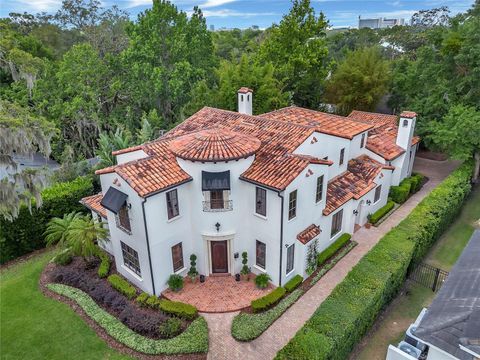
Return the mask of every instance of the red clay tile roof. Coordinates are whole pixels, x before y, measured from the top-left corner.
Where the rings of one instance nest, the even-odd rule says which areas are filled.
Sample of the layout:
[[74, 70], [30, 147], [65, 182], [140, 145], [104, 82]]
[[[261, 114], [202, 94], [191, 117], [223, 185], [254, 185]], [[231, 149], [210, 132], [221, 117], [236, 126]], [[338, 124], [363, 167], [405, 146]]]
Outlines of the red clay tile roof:
[[113, 154], [114, 156], [130, 152], [141, 150], [143, 149], [143, 145], [135, 145], [137, 146], [132, 146], [124, 149], [120, 149], [112, 152], [112, 156]]
[[319, 226], [314, 224], [312, 224], [298, 234], [297, 237], [298, 240], [305, 245], [306, 244], [320, 234], [321, 231]]
[[362, 111], [354, 110], [347, 116], [350, 118], [378, 126], [388, 123], [392, 125], [397, 125], [398, 121], [398, 116], [394, 115], [368, 112]]
[[94, 195], [83, 198], [80, 201], [83, 205], [97, 213], [106, 219], [107, 218], [107, 214], [106, 210], [100, 203], [103, 197], [102, 193], [101, 193]]
[[409, 111], [403, 111], [400, 115], [400, 117], [407, 118], [413, 118], [417, 117], [417, 114], [415, 112]]
[[258, 150], [261, 145], [261, 141], [252, 136], [240, 133], [237, 133], [225, 128], [210, 128], [178, 137], [171, 142], [170, 146], [170, 150], [178, 157], [186, 160], [211, 162], [214, 161], [222, 161], [235, 160], [248, 157], [252, 155]]
[[242, 87], [236, 92], [241, 93], [245, 93], [252, 92], [253, 94], [253, 90], [247, 87]]
[[323, 214], [328, 215], [340, 207], [348, 201], [352, 199], [358, 199], [376, 187], [374, 180], [379, 173], [384, 169], [392, 170], [393, 167], [384, 165], [374, 160], [366, 155], [362, 155], [349, 161], [346, 171], [328, 182], [326, 204]]
[[340, 137], [351, 139], [355, 136], [374, 127], [368, 124], [363, 124], [357, 121], [353, 121], [347, 117], [340, 116], [307, 109], [294, 106], [289, 107], [285, 108], [261, 115], [263, 117], [311, 127], [314, 127], [317, 132], [323, 133]]

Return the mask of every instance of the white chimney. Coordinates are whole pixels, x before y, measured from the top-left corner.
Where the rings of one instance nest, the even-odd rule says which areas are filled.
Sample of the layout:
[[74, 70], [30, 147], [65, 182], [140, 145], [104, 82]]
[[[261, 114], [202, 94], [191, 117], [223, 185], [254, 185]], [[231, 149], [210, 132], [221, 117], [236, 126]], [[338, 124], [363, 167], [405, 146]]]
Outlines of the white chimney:
[[398, 131], [397, 135], [396, 144], [406, 150], [410, 148], [414, 132], [416, 119], [417, 114], [415, 112], [407, 111], [403, 111], [400, 115], [400, 119], [398, 127]]
[[254, 91], [246, 87], [242, 87], [238, 90], [237, 94], [238, 102], [238, 112], [243, 114], [252, 115], [253, 92]]

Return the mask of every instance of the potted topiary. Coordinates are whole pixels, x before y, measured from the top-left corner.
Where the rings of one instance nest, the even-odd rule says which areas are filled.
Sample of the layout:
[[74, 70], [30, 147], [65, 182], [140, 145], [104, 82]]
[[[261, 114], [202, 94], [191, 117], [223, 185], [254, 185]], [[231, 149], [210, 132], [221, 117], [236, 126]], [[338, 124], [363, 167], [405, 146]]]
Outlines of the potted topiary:
[[196, 261], [197, 257], [195, 254], [191, 254], [190, 259], [190, 264], [191, 266], [189, 270], [188, 275], [193, 283], [195, 283], [196, 277], [198, 276], [198, 272], [196, 268]]
[[248, 264], [248, 255], [246, 251], [242, 252], [242, 264], [243, 264], [242, 268], [240, 272], [242, 279], [248, 281], [249, 279], [250, 269], [247, 264]]
[[365, 228], [370, 229], [371, 227], [371, 223], [370, 221], [372, 214], [368, 214], [367, 217], [368, 220], [366, 224], [365, 223]]
[[181, 276], [177, 274], [171, 274], [167, 282], [170, 288], [171, 289], [176, 292], [180, 291], [183, 288], [184, 284], [182, 276]]
[[265, 289], [268, 285], [268, 283], [271, 279], [269, 275], [265, 273], [263, 274], [257, 275], [255, 278], [255, 282], [256, 286], [260, 289]]

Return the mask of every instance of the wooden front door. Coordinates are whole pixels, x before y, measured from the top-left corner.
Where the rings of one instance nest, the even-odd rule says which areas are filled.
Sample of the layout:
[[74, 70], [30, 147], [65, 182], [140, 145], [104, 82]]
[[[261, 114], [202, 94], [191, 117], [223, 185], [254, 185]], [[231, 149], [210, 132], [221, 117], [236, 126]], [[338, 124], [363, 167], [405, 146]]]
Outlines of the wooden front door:
[[228, 273], [228, 261], [227, 240], [223, 241], [211, 241], [211, 249], [212, 269], [212, 273]]

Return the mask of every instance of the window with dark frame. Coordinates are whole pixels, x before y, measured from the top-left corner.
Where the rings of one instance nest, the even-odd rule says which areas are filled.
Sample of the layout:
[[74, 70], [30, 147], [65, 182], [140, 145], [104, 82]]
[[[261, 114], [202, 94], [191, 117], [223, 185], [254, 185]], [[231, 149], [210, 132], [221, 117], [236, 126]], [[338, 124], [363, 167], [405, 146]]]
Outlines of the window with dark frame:
[[255, 212], [260, 215], [265, 216], [266, 216], [266, 190], [259, 187], [256, 187], [256, 202], [255, 200], [256, 205]]
[[294, 268], [294, 260], [295, 244], [291, 244], [287, 249], [287, 259], [286, 274], [289, 274]]
[[340, 152], [340, 154], [339, 165], [343, 165], [344, 161], [345, 148], [342, 148]]
[[323, 192], [323, 185], [324, 177], [323, 175], [317, 178], [316, 195], [316, 203], [320, 202], [322, 200]]
[[331, 237], [335, 236], [337, 234], [341, 231], [342, 227], [343, 211], [343, 209], [342, 209], [332, 216], [332, 222], [331, 233]]
[[213, 209], [222, 209], [225, 207], [224, 196], [223, 190], [211, 190], [210, 193], [210, 208]]
[[256, 266], [261, 267], [259, 268], [265, 269], [266, 267], [266, 244], [257, 240], [256, 241]]
[[297, 190], [293, 190], [289, 195], [289, 206], [288, 219], [290, 220], [296, 217], [297, 198]]
[[362, 133], [361, 139], [360, 148], [363, 148], [365, 144], [365, 136], [367, 135], [363, 134]]
[[182, 244], [181, 242], [177, 244], [173, 246], [172, 245], [171, 251], [172, 249], [172, 256], [173, 268], [174, 272], [176, 272], [184, 268], [183, 251]]
[[408, 127], [408, 120], [403, 120], [403, 127]]
[[381, 191], [382, 185], [379, 185], [375, 190], [374, 198], [374, 202], [375, 204], [378, 200], [379, 201], [381, 195]]
[[117, 227], [129, 233], [131, 232], [131, 226], [128, 211], [127, 203], [125, 203], [119, 210], [117, 215], [116, 216]]
[[171, 219], [179, 215], [179, 209], [178, 196], [177, 189], [173, 189], [175, 190], [168, 191], [166, 194], [167, 210], [168, 219]]
[[123, 258], [124, 265], [129, 269], [139, 276], [141, 276], [141, 272], [139, 263], [139, 259], [137, 251], [125, 244], [126, 243], [121, 242], [121, 246]]

